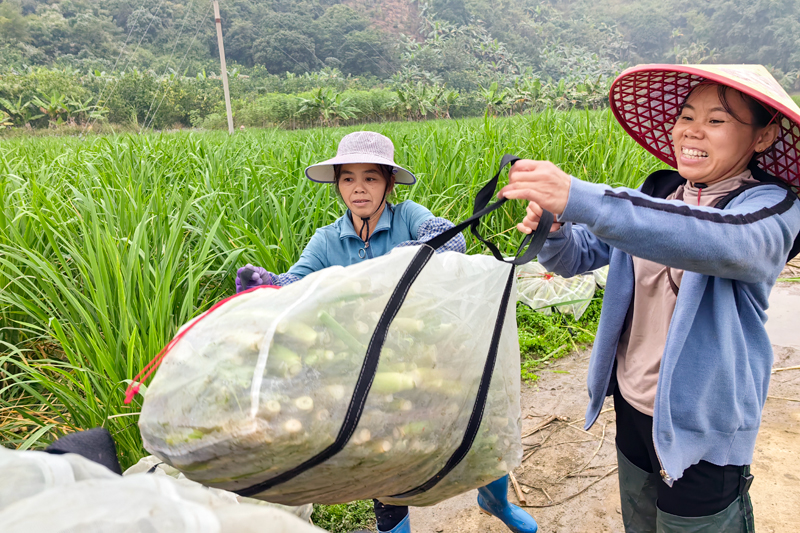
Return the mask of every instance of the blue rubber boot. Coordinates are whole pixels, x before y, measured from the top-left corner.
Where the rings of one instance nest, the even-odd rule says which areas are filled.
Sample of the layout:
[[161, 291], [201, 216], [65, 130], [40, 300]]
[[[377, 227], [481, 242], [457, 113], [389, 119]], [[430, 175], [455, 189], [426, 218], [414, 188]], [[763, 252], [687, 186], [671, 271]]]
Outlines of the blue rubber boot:
[[378, 529], [379, 533], [411, 533], [410, 515], [406, 515], [395, 527], [390, 530], [385, 532]]
[[478, 504], [481, 510], [500, 519], [513, 533], [536, 533], [538, 529], [536, 521], [525, 511], [517, 506], [510, 503], [507, 497], [509, 479], [508, 475], [478, 489]]

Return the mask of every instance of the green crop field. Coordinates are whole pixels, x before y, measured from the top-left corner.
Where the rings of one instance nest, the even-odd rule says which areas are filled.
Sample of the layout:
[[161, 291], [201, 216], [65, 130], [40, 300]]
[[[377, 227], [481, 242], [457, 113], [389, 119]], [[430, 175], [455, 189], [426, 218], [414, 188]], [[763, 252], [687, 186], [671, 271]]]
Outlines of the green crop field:
[[[333, 156], [338, 139], [355, 128], [299, 130], [251, 130], [228, 137], [225, 133], [183, 132], [141, 136], [12, 138], [0, 142], [0, 376], [0, 439], [7, 447], [38, 448], [65, 432], [103, 425], [114, 435], [124, 467], [133, 463], [144, 453], [136, 424], [141, 398], [123, 406], [125, 384], [167, 343], [179, 326], [210, 304], [234, 292], [233, 272], [247, 261], [281, 273], [295, 261], [316, 227], [332, 222], [344, 209], [328, 187], [311, 183], [302, 176], [305, 165]], [[660, 164], [625, 135], [608, 112], [573, 112], [492, 119], [381, 124], [370, 127], [391, 137], [397, 148], [396, 160], [417, 172], [418, 185], [398, 189], [395, 202], [409, 198], [427, 206], [437, 215], [456, 221], [469, 215], [472, 196], [495, 171], [503, 153], [552, 160], [579, 178], [633, 187]], [[520, 240], [513, 226], [525, 211], [519, 202], [490, 217], [484, 230], [509, 253]], [[469, 236], [470, 254], [483, 252], [477, 242]]]

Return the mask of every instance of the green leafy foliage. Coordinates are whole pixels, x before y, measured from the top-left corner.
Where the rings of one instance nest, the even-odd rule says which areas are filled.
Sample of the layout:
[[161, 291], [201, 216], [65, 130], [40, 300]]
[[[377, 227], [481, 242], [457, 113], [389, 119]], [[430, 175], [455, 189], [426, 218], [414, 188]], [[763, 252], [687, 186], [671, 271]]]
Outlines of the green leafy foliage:
[[603, 289], [598, 289], [588, 308], [578, 321], [571, 316], [555, 312], [549, 316], [536, 312], [521, 302], [517, 304], [517, 318], [520, 344], [522, 375], [523, 380], [538, 380], [537, 369], [555, 360], [593, 342], [599, 322], [603, 293]]
[[348, 533], [360, 529], [375, 530], [376, 520], [372, 501], [364, 500], [346, 504], [330, 505], [314, 505], [314, 510], [312, 516], [312, 522], [317, 526], [331, 533]]

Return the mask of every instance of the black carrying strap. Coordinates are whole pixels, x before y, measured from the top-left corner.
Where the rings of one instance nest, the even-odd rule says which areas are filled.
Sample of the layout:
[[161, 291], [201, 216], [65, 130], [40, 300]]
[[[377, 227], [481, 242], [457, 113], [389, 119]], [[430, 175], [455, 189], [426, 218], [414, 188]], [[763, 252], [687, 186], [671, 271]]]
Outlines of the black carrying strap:
[[668, 279], [671, 289], [676, 297], [677, 295], [678, 297], [680, 287], [677, 284], [672, 276], [671, 269], [671, 267], [667, 266], [666, 271]]
[[484, 367], [475, 401], [462, 441], [441, 469], [432, 477], [422, 484], [403, 493], [391, 496], [398, 499], [410, 497], [426, 492], [435, 486], [463, 460], [471, 449], [480, 428], [484, 413], [494, 369], [497, 358], [500, 340], [513, 285], [516, 270], [512, 267], [509, 273], [497, 315], [489, 350]]
[[481, 218], [502, 206], [508, 199], [502, 199], [490, 205], [489, 201], [494, 197], [500, 176], [504, 168], [510, 164], [513, 165], [520, 158], [506, 153], [502, 159], [498, 171], [488, 183], [477, 193], [474, 203], [473, 215], [467, 219], [427, 242], [427, 244], [436, 250], [469, 226], [473, 235], [486, 245], [496, 259], [515, 265], [530, 263], [538, 254], [546, 240], [554, 220], [553, 214], [544, 210], [540, 218], [539, 227], [540, 229], [527, 235], [523, 240], [517, 253], [513, 259], [505, 259], [495, 245], [482, 237], [478, 229]]
[[[352, 436], [360, 420], [378, 365], [382, 349], [392, 322], [403, 303], [411, 287], [436, 250], [469, 226], [473, 226], [473, 232], [480, 240], [488, 245], [497, 259], [513, 265], [520, 264], [527, 257], [535, 257], [543, 246], [553, 221], [553, 215], [545, 211], [537, 231], [527, 236], [513, 260], [505, 260], [497, 249], [477, 234], [477, 226], [481, 217], [499, 208], [507, 200], [502, 200], [487, 206], [496, 188], [499, 176], [505, 166], [519, 159], [506, 154], [496, 175], [481, 190], [476, 197], [474, 212], [471, 217], [427, 242], [425, 246], [420, 247], [398, 282], [374, 330], [342, 425], [334, 442], [312, 458], [289, 470], [255, 485], [232, 491], [243, 496], [253, 496], [292, 479], [331, 458], [344, 448]], [[480, 427], [497, 356], [500, 337], [511, 295], [515, 272], [512, 266], [507, 280], [498, 312], [489, 350], [473, 408], [461, 443], [438, 473], [421, 485], [393, 498], [409, 497], [430, 490], [462, 461], [471, 448]], [[528, 249], [520, 255], [526, 245]]]

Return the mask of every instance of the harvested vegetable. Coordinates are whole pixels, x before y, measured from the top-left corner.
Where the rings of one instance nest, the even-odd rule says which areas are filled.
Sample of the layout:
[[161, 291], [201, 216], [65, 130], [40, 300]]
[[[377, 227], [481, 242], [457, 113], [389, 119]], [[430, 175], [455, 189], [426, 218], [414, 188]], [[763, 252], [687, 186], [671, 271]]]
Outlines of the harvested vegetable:
[[[331, 267], [279, 290], [265, 288], [236, 296], [202, 318], [171, 347], [146, 393], [139, 424], [146, 449], [193, 480], [231, 491], [246, 489], [299, 466], [330, 446], [339, 434], [377, 324], [398, 281], [417, 250], [402, 247], [385, 256], [348, 267]], [[389, 328], [361, 416], [343, 450], [315, 467], [254, 496], [263, 500], [293, 505], [311, 502], [330, 504], [377, 497], [388, 503], [428, 506], [499, 478], [520, 463], [519, 355], [513, 297], [506, 315], [482, 420], [469, 452], [453, 470], [426, 492], [407, 498], [391, 498], [419, 486], [437, 474], [461, 443], [473, 408], [490, 345], [496, 317], [510, 267], [490, 257], [445, 253], [434, 255], [417, 278]]]

